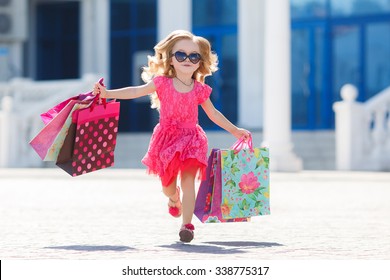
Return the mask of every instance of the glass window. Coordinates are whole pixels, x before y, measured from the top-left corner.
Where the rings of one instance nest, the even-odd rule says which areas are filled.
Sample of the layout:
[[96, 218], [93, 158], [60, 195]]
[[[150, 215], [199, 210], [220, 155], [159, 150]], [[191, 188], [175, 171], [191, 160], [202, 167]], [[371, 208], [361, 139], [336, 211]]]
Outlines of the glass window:
[[132, 16], [136, 18], [136, 26], [139, 28], [155, 28], [157, 23], [157, 21], [156, 23], [157, 17], [155, 16], [157, 9], [156, 4], [156, 0], [138, 0], [134, 1], [132, 2], [136, 2], [137, 7], [137, 11], [135, 15], [133, 12]]
[[40, 3], [37, 7], [37, 30], [36, 55], [37, 59], [36, 70], [36, 79], [41, 80], [64, 79], [73, 79], [79, 77], [79, 60], [80, 39], [79, 41], [80, 24], [79, 20], [80, 6], [78, 2], [65, 2], [63, 3]]
[[119, 0], [112, 0], [111, 3], [111, 29], [116, 31], [129, 29], [130, 27], [130, 5], [129, 1]]
[[[219, 61], [219, 70], [212, 75], [206, 78], [206, 83], [210, 85], [213, 89], [211, 99], [215, 106], [233, 123], [237, 121], [237, 41], [237, 0], [193, 0], [192, 4], [193, 12], [193, 32], [197, 35], [207, 38], [210, 42], [213, 50], [217, 53]], [[209, 129], [218, 127], [208, 119], [202, 109], [199, 112], [199, 121], [204, 128]]]
[[331, 1], [331, 10], [332, 15], [336, 16], [357, 15], [367, 14], [380, 13], [386, 13], [390, 12], [390, 0], [341, 0], [343, 1], [337, 0], [328, 0]]
[[390, 23], [384, 23], [380, 24], [371, 24], [367, 27], [366, 50], [367, 48], [366, 57], [366, 97], [367, 99], [371, 97], [376, 94], [390, 85]]
[[304, 18], [322, 18], [326, 16], [327, 14], [327, 9], [326, 4], [327, 0], [291, 0], [290, 3], [291, 18], [295, 19]]
[[357, 26], [340, 25], [333, 28], [333, 76], [334, 86], [333, 91], [334, 101], [341, 100], [340, 93], [341, 87], [348, 83], [357, 86], [359, 85], [360, 77], [359, 52], [359, 44], [360, 34]]
[[236, 35], [227, 35], [222, 38], [222, 50], [223, 56], [219, 57], [219, 59], [221, 62], [221, 67], [223, 67], [223, 71], [221, 72], [222, 78], [221, 93], [222, 103], [222, 107], [225, 113], [229, 115], [229, 120], [236, 123], [237, 117], [237, 95], [236, 91], [238, 82], [237, 81], [238, 74], [237, 69], [238, 68], [237, 61], [237, 39]]
[[233, 25], [237, 24], [237, 0], [212, 0], [214, 1], [206, 0], [193, 0], [193, 10], [192, 8], [193, 16], [193, 25], [200, 27], [206, 27], [212, 25]]
[[[145, 54], [145, 66], [147, 62], [146, 51], [152, 51], [156, 43], [157, 23], [157, 0], [111, 0], [111, 48], [110, 87], [115, 88], [141, 83], [139, 78], [141, 65], [137, 55], [142, 56]], [[122, 131], [147, 131], [151, 130], [155, 123], [155, 111], [149, 109], [150, 103], [148, 98], [133, 100], [121, 100], [121, 114], [119, 128]]]
[[111, 0], [111, 29], [116, 31], [127, 30], [131, 28], [155, 28], [156, 24], [156, 0]]
[[291, 85], [292, 95], [292, 119], [294, 126], [304, 126], [308, 124], [308, 114], [307, 110], [308, 106], [308, 99], [310, 95], [309, 81], [310, 69], [310, 61], [309, 38], [309, 34], [308, 30], [292, 30], [292, 42], [291, 47], [292, 57], [291, 55], [292, 69], [291, 73], [292, 81]]

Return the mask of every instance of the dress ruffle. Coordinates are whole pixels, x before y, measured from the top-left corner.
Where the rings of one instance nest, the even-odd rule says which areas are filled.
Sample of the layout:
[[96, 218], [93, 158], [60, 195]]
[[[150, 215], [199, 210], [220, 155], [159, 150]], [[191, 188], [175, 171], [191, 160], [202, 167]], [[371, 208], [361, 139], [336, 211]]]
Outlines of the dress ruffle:
[[178, 176], [184, 171], [195, 173], [200, 181], [204, 176], [207, 165], [207, 155], [208, 147], [206, 135], [202, 128], [198, 125], [192, 128], [179, 128], [172, 126], [168, 128], [159, 124], [155, 128], [150, 142], [148, 152], [142, 160], [142, 163], [147, 166], [147, 173], [157, 175], [161, 178], [162, 186], [167, 186]]

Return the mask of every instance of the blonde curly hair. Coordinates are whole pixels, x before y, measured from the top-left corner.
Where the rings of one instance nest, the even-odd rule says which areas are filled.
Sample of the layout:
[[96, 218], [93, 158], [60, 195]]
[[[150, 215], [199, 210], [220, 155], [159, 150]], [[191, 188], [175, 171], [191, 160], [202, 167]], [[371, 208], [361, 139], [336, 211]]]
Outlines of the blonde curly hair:
[[[175, 44], [179, 41], [185, 39], [191, 40], [199, 46], [201, 58], [199, 67], [193, 74], [192, 78], [204, 84], [205, 77], [212, 75], [212, 73], [218, 70], [218, 58], [216, 54], [211, 51], [211, 46], [209, 41], [203, 37], [197, 36], [186, 30], [175, 30], [157, 44], [154, 48], [155, 53], [154, 56], [148, 56], [148, 66], [143, 67], [143, 71], [141, 75], [143, 81], [147, 83], [156, 76], [164, 76], [172, 78], [176, 76], [175, 70], [171, 63], [172, 50]], [[152, 108], [160, 109], [160, 103], [157, 95], [155, 92], [150, 95]]]

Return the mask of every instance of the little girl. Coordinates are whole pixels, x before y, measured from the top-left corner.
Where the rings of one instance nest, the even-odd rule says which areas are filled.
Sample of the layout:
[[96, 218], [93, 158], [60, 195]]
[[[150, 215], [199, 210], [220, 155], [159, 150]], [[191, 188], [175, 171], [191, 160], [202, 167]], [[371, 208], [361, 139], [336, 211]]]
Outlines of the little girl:
[[[248, 139], [249, 135], [248, 131], [237, 127], [224, 117], [213, 105], [209, 98], [212, 89], [204, 83], [206, 77], [217, 71], [217, 55], [212, 52], [209, 41], [184, 30], [178, 30], [171, 33], [154, 47], [155, 52], [154, 56], [148, 56], [148, 66], [143, 68], [142, 77], [146, 84], [139, 86], [127, 87], [114, 90], [107, 90], [97, 82], [94, 88], [94, 94], [100, 94], [100, 98], [132, 99], [151, 94], [152, 108], [158, 108], [160, 115], [159, 122], [155, 127], [150, 142], [148, 150], [141, 162], [147, 166], [148, 173], [158, 175], [161, 180], [163, 192], [168, 198], [168, 211], [174, 217], [182, 217], [182, 224], [179, 234], [181, 242], [190, 242], [194, 237], [194, 227], [191, 223], [195, 204], [195, 180], [198, 173], [198, 180], [203, 178], [207, 164], [208, 144], [206, 134], [198, 124], [198, 105], [201, 105], [208, 117], [216, 124], [238, 138]], [[180, 177], [181, 189], [183, 193], [181, 202], [180, 195], [180, 189], [177, 185], [177, 177]]]

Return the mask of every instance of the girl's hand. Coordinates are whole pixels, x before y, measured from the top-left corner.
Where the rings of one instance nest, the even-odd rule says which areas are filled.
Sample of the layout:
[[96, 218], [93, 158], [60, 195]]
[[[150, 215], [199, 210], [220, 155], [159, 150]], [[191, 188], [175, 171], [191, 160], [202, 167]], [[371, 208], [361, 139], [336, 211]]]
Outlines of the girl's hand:
[[97, 82], [94, 87], [93, 92], [94, 95], [101, 95], [98, 97], [103, 98], [108, 98], [107, 96], [107, 92], [106, 88], [99, 83]]
[[250, 132], [246, 130], [241, 128], [237, 128], [232, 134], [238, 139], [244, 138], [245, 142], [249, 140], [251, 136]]

